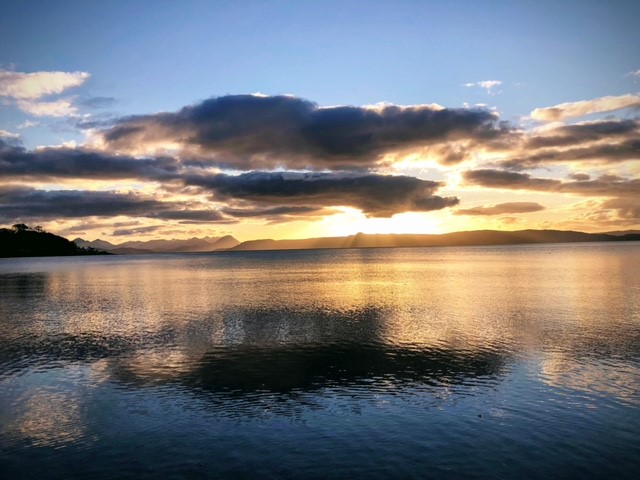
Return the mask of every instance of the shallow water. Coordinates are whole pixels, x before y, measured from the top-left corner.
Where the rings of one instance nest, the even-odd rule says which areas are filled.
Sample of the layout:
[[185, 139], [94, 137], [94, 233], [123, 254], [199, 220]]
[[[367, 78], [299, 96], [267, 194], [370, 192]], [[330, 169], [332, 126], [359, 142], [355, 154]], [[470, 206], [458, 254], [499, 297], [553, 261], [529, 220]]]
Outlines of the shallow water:
[[0, 260], [0, 470], [5, 478], [429, 478], [636, 477], [640, 459], [640, 243], [490, 247], [274, 252]]

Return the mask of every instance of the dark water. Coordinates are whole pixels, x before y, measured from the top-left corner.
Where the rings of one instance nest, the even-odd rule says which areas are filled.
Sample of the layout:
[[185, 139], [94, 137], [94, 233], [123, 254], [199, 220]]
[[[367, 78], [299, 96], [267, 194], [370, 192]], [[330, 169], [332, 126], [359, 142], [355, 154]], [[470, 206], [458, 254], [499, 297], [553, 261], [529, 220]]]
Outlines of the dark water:
[[640, 243], [537, 246], [248, 253], [201, 255], [12, 259], [0, 260], [0, 474], [1, 478], [635, 478], [640, 468]]

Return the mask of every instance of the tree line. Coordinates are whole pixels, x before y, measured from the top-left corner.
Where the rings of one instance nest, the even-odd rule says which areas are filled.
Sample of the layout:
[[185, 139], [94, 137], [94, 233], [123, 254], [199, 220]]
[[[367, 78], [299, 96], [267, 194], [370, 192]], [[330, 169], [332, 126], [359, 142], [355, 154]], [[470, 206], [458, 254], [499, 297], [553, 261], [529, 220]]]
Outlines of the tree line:
[[25, 224], [21, 223], [17, 223], [10, 228], [0, 228], [0, 257], [59, 256], [94, 255], [106, 254], [91, 247], [87, 248], [78, 247], [75, 243], [64, 238], [45, 231], [40, 225], [32, 228]]

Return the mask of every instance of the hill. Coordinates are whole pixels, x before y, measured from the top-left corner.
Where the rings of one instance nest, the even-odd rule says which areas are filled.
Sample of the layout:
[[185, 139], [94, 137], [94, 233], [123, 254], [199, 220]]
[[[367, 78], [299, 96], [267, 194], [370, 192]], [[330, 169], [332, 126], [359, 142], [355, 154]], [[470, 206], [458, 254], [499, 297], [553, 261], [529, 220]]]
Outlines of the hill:
[[109, 242], [99, 239], [92, 241], [87, 241], [80, 238], [75, 239], [73, 242], [82, 247], [90, 247], [118, 254], [171, 253], [208, 252], [228, 249], [237, 246], [240, 242], [230, 235], [219, 237], [211, 237], [184, 239], [161, 239], [145, 241], [129, 241], [118, 244], [113, 244]]
[[0, 228], [0, 257], [21, 257], [44, 256], [68, 256], [105, 254], [93, 248], [83, 248], [64, 238], [44, 231], [39, 226], [32, 229], [26, 225], [22, 224], [15, 224], [12, 229], [4, 228]]
[[346, 237], [329, 237], [293, 240], [274, 240], [270, 239], [246, 241], [228, 250], [233, 251], [274, 250], [324, 249], [395, 247], [467, 246], [498, 245], [541, 243], [597, 242], [618, 241], [640, 241], [640, 234], [635, 233], [620, 235], [551, 230], [536, 230], [506, 231], [483, 230], [432, 235], [426, 234], [358, 234]]

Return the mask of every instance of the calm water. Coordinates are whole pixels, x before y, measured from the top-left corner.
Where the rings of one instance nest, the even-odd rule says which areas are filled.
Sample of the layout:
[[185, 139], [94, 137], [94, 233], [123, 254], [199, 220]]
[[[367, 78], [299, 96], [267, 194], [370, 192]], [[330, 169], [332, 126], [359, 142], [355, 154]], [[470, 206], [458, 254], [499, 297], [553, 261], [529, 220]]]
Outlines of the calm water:
[[637, 478], [640, 464], [640, 243], [535, 246], [288, 252], [0, 260], [0, 475], [4, 478], [472, 478]]

